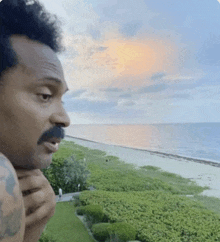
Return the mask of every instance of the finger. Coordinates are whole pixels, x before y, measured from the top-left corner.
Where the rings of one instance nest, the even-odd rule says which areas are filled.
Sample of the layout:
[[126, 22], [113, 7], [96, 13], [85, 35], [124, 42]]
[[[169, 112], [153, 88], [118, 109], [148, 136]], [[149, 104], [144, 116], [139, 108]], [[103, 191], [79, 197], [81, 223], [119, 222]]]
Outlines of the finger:
[[21, 169], [15, 169], [18, 179], [22, 179], [26, 177], [33, 176], [38, 176], [42, 174], [42, 172], [38, 169], [31, 170]]
[[42, 207], [45, 202], [45, 194], [41, 191], [37, 191], [39, 192], [35, 192], [23, 197], [24, 205], [25, 209], [25, 213], [27, 217], [28, 216], [32, 213], [34, 213], [41, 205]]
[[44, 204], [48, 204], [48, 206], [55, 206], [56, 204], [56, 198], [55, 194], [53, 190], [50, 186], [48, 186], [36, 192], [34, 192], [28, 195], [23, 197], [26, 216], [30, 215], [30, 214], [35, 212], [40, 206], [44, 206]]
[[38, 207], [35, 211], [27, 216], [26, 217], [26, 228], [33, 226], [35, 226], [42, 223], [42, 224], [47, 223], [48, 220], [54, 215], [55, 211], [55, 209], [56, 203], [52, 202], [54, 203], [50, 202], [52, 203], [41, 205], [43, 206]]
[[43, 175], [41, 176], [33, 176], [25, 177], [19, 180], [19, 185], [21, 190], [23, 194], [23, 196], [28, 195], [24, 193], [27, 191], [36, 191], [48, 185], [48, 181]]

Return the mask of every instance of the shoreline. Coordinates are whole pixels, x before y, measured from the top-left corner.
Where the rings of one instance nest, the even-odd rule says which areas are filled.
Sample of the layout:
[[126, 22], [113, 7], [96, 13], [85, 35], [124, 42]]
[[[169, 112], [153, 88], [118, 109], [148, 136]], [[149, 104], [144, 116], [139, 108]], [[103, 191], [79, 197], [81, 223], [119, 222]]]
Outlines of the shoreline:
[[157, 151], [148, 150], [146, 149], [136, 148], [124, 146], [112, 144], [102, 143], [103, 142], [94, 141], [82, 138], [74, 137], [69, 135], [65, 135], [65, 137], [80, 140], [87, 142], [95, 143], [98, 145], [107, 145], [111, 146], [124, 148], [141, 151], [148, 152], [149, 154], [156, 155], [173, 159], [178, 159], [190, 161], [195, 162], [202, 164], [205, 164], [210, 165], [216, 167], [220, 167], [220, 163], [213, 161], [206, 160], [202, 159], [196, 158], [187, 157], [173, 154], [165, 153]]
[[189, 179], [196, 182], [200, 186], [207, 186], [211, 189], [205, 190], [199, 195], [202, 195], [220, 198], [220, 177], [218, 167], [214, 166], [209, 162], [206, 163], [197, 162], [191, 159], [183, 158], [176, 157], [175, 155], [171, 157], [170, 156], [162, 155], [157, 153], [139, 149], [135, 149], [113, 145], [105, 144], [93, 141], [89, 141], [84, 139], [72, 137], [73, 136], [66, 135], [64, 140], [68, 141], [72, 141], [77, 144], [91, 149], [95, 149], [105, 151], [107, 155], [114, 156], [118, 157], [123, 162], [133, 164], [138, 167], [145, 166], [154, 166], [158, 167], [162, 170], [168, 172], [176, 174]]

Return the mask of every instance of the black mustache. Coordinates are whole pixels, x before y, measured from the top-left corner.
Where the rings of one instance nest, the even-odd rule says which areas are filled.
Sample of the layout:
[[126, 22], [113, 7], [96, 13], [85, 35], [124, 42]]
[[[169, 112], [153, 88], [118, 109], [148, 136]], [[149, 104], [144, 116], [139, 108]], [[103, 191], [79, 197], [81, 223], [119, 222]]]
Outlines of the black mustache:
[[40, 139], [39, 139], [37, 144], [39, 145], [46, 141], [48, 141], [50, 139], [56, 137], [54, 138], [59, 138], [63, 139], [65, 136], [65, 134], [64, 129], [60, 128], [62, 127], [56, 126], [54, 127], [49, 130], [44, 132]]

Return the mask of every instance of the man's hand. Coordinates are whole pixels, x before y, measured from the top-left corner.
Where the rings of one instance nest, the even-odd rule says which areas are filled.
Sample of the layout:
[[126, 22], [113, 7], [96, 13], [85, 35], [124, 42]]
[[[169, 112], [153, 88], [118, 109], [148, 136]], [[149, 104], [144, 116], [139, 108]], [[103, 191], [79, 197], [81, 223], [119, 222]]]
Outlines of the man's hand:
[[18, 169], [16, 171], [21, 191], [22, 191], [25, 209], [26, 214], [26, 218], [25, 237], [24, 242], [29, 241], [34, 242], [39, 240], [42, 233], [49, 219], [53, 216], [55, 212], [56, 200], [55, 194], [51, 186], [46, 178], [39, 169], [30, 170]]

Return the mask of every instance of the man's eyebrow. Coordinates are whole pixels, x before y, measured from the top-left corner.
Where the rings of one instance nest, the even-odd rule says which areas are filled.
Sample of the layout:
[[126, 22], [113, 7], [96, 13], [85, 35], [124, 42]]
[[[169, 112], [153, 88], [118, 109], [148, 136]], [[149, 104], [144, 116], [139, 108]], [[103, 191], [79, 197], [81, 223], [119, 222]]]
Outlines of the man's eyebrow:
[[[37, 81], [46, 81], [44, 80], [54, 82], [60, 84], [64, 83], [59, 79], [52, 77], [46, 77], [44, 78], [43, 78]], [[65, 93], [70, 90], [67, 88], [64, 93]]]

